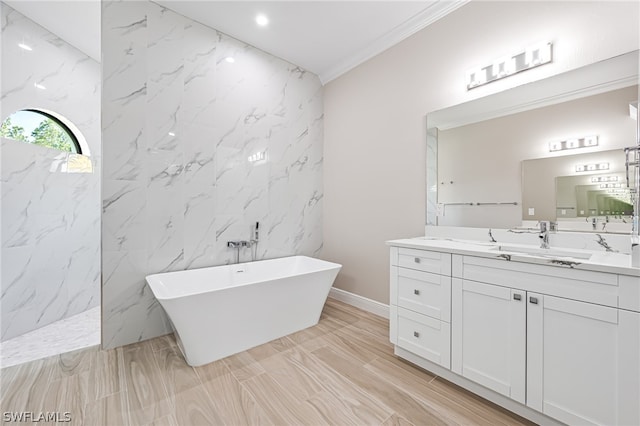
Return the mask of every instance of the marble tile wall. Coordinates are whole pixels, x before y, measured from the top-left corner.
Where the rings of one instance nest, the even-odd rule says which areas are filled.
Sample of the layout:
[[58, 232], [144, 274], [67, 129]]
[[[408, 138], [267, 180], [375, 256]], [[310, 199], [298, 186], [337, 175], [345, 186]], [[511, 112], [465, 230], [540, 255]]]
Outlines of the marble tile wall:
[[[0, 300], [1, 340], [6, 340], [98, 306], [100, 302], [100, 113], [100, 75], [99, 64], [3, 3], [0, 3], [1, 39], [0, 120], [23, 108], [38, 108], [61, 114], [78, 127], [88, 144], [88, 171], [82, 172], [68, 165], [83, 159], [76, 155], [2, 138], [0, 149]], [[18, 43], [28, 44], [33, 50], [26, 51], [18, 47]], [[40, 83], [46, 90], [35, 88], [34, 83]]]
[[[171, 331], [168, 320], [143, 279], [147, 274], [225, 264], [235, 261], [235, 251], [226, 247], [227, 240], [250, 240], [251, 226], [259, 220], [261, 233], [256, 258], [263, 259], [298, 254], [317, 255], [322, 247], [323, 92], [318, 76], [150, 2], [106, 2], [102, 5], [103, 81], [103, 231], [103, 346], [109, 348], [154, 337]], [[251, 261], [250, 249], [241, 250], [241, 261]]]

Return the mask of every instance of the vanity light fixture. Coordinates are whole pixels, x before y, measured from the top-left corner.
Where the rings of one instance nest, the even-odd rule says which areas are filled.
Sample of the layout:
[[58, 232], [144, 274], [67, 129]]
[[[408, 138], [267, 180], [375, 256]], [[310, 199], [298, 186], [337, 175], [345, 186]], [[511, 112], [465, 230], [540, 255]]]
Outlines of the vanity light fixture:
[[602, 163], [597, 163], [580, 165], [576, 165], [576, 172], [595, 171], [609, 170], [609, 164], [608, 162], [604, 162]]
[[529, 69], [552, 62], [552, 42], [541, 42], [518, 51], [511, 55], [503, 57], [495, 61], [491, 64], [474, 68], [466, 72], [466, 80], [467, 90], [469, 90]]
[[598, 146], [598, 138], [597, 134], [592, 136], [587, 136], [580, 138], [574, 138], [566, 140], [550, 142], [549, 145], [549, 151], [552, 152], [573, 149], [589, 147]]
[[604, 182], [617, 182], [618, 180], [618, 176], [595, 176], [597, 177], [592, 177], [591, 181], [595, 183]]
[[22, 43], [18, 43], [18, 46], [22, 49], [27, 51], [31, 51], [33, 50], [29, 45]]

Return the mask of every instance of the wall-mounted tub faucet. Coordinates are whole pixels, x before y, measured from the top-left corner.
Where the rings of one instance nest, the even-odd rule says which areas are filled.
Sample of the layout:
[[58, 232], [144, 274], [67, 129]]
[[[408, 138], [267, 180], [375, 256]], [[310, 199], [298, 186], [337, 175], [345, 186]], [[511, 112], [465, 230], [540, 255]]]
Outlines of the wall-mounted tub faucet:
[[251, 239], [249, 240], [245, 240], [227, 241], [227, 247], [231, 248], [236, 249], [236, 259], [235, 264], [239, 263], [240, 249], [241, 247], [250, 248], [256, 246], [256, 254], [252, 251], [251, 253], [252, 257], [252, 261], [256, 260], [255, 257], [257, 257], [257, 246], [259, 238], [259, 222], [256, 222], [252, 232]]
[[239, 260], [240, 248], [246, 244], [246, 241], [227, 241], [227, 247], [232, 248], [236, 250], [236, 257], [235, 264], [239, 263]]

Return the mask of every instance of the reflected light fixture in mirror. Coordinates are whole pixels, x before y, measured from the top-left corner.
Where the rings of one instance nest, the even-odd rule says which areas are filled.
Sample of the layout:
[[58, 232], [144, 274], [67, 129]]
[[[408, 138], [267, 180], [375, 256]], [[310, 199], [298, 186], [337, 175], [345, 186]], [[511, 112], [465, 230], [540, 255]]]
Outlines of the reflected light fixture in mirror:
[[617, 182], [618, 180], [618, 176], [599, 176], [595, 177], [592, 177], [591, 181], [595, 183], [602, 182]]
[[588, 172], [605, 170], [609, 170], [609, 164], [608, 162], [605, 162], [601, 163], [588, 164], [580, 165], [576, 165], [576, 172], [583, 172], [588, 171]]
[[265, 152], [263, 151], [259, 151], [261, 152], [257, 152], [247, 158], [248, 162], [253, 163], [259, 161], [265, 160], [266, 158]]
[[469, 70], [466, 74], [466, 80], [467, 90], [469, 90], [514, 74], [534, 68], [552, 61], [552, 44], [549, 42], [543, 42], [532, 45], [513, 54], [494, 61], [490, 64]]

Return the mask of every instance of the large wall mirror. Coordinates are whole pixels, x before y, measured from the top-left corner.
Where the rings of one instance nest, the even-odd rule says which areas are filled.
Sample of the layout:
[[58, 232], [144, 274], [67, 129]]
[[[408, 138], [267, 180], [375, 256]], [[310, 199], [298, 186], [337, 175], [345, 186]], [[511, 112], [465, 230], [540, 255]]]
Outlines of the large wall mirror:
[[632, 212], [629, 191], [626, 187], [623, 147], [635, 145], [637, 116], [633, 117], [638, 98], [638, 50], [476, 100], [427, 114], [427, 225], [511, 228], [526, 226], [541, 220], [556, 220], [561, 222], [560, 229], [605, 231], [610, 232], [629, 232]]

